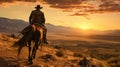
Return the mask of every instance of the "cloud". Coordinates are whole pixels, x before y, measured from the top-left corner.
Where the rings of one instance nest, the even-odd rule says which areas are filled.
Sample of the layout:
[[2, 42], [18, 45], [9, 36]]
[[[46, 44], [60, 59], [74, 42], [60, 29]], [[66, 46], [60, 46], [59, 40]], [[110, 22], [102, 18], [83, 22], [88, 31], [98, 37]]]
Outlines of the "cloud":
[[42, 0], [44, 1], [48, 4], [55, 5], [55, 4], [64, 5], [68, 5], [79, 4], [83, 2], [84, 1], [86, 0]]
[[89, 20], [92, 18], [87, 17], [90, 15], [86, 13], [75, 13], [70, 15], [71, 16], [82, 16]]
[[83, 13], [86, 9], [90, 9], [94, 8], [94, 5], [93, 4], [85, 3], [89, 1], [88, 0], [42, 0], [46, 3], [44, 4], [49, 4], [50, 7], [60, 9], [64, 11], [62, 12], [70, 12], [75, 13], [69, 16], [87, 16], [88, 14], [87, 13]]
[[99, 13], [108, 13], [109, 12], [113, 13], [120, 12], [120, 0], [0, 0], [0, 4], [7, 3], [12, 3], [17, 1], [18, 2], [39, 2], [37, 1], [44, 3], [44, 4], [48, 4], [49, 6], [49, 7], [63, 10], [63, 12], [68, 12], [75, 13], [70, 16], [86, 16], [90, 14]]
[[[93, 13], [101, 13], [116, 12], [120, 12], [120, 0], [44, 0], [45, 3], [50, 5], [50, 7], [54, 8], [61, 9], [65, 12], [68, 12], [66, 11], [71, 12], [77, 9], [78, 10], [77, 14], [76, 11], [74, 15], [73, 13], [73, 17], [75, 15], [79, 16], [83, 16], [84, 14], [85, 13], [81, 14], [80, 12], [87, 12], [92, 14]], [[92, 3], [95, 1], [96, 1], [96, 3]]]
[[101, 4], [100, 5], [99, 4], [97, 8], [85, 10], [85, 12], [92, 13], [90, 14], [97, 13], [120, 13], [120, 1], [118, 0], [112, 1], [114, 0], [107, 0], [103, 1], [101, 0]]
[[99, 6], [99, 10], [102, 11], [115, 12], [120, 12], [120, 3], [113, 1], [107, 1], [105, 2], [100, 5]]
[[5, 3], [11, 3], [15, 1], [13, 0], [0, 0], [0, 4]]
[[50, 7], [62, 9], [65, 10], [63, 9], [67, 10], [65, 9], [71, 9], [84, 7], [84, 8], [88, 7], [86, 4], [86, 6], [82, 4], [88, 0], [43, 0], [45, 3], [50, 5]]
[[0, 0], [0, 4], [7, 3], [12, 3], [17, 1], [20, 2], [37, 2], [39, 0]]
[[88, 16], [88, 14], [84, 13], [75, 13], [71, 15], [69, 16]]

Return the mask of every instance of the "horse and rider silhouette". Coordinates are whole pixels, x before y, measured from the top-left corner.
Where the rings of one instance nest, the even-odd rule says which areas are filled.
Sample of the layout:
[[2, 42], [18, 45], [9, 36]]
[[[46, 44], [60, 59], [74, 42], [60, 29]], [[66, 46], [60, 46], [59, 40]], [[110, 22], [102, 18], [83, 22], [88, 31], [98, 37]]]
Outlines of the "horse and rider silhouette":
[[[19, 46], [18, 49], [18, 55], [20, 55], [20, 53], [23, 47], [27, 45], [28, 45], [28, 51], [29, 49], [28, 54], [29, 52], [28, 58], [28, 62], [31, 64], [33, 64], [32, 60], [35, 59], [36, 52], [39, 46], [41, 46], [41, 50], [42, 48], [42, 44], [45, 43], [43, 44], [48, 44], [46, 37], [47, 31], [46, 27], [45, 26], [45, 18], [44, 13], [40, 10], [44, 7], [42, 7], [39, 5], [38, 5], [34, 8], [36, 9], [32, 11], [30, 15], [29, 20], [30, 25], [28, 26], [24, 29], [23, 29], [21, 33], [23, 34], [23, 37], [19, 40], [16, 42], [15, 42], [13, 46]], [[35, 43], [34, 44], [33, 49], [31, 46], [31, 42]]]

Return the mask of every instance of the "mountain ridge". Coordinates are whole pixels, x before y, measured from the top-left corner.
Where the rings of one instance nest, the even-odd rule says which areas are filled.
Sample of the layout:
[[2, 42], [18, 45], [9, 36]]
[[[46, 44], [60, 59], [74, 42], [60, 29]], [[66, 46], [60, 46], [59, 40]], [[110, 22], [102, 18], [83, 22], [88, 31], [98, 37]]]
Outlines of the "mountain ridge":
[[[75, 35], [87, 35], [85, 34], [90, 35], [106, 35], [115, 36], [119, 35], [120, 31], [119, 29], [117, 30], [113, 30], [101, 31], [91, 30], [87, 30], [85, 31], [78, 28], [67, 27], [63, 26], [57, 26], [50, 23], [46, 23], [46, 25], [45, 25], [48, 30], [49, 33], [53, 33], [59, 35], [60, 34]], [[3, 17], [0, 17], [0, 32], [5, 33], [10, 33], [10, 34], [14, 33], [18, 33], [19, 32], [27, 26], [29, 25], [29, 23], [23, 20], [19, 19], [11, 19]]]
[[[0, 18], [0, 32], [7, 33], [16, 33], [20, 31], [24, 28], [29, 25], [29, 23], [23, 20], [16, 19], [12, 19], [1, 17]], [[75, 28], [73, 28], [61, 26], [56, 26], [52, 24], [48, 23], [46, 23], [46, 26], [48, 30], [48, 32], [54, 32], [55, 33], [56, 32], [61, 33], [59, 32], [63, 33], [61, 32], [67, 33], [71, 31], [72, 31], [71, 34], [73, 31], [76, 32], [78, 31], [74, 31], [77, 29]]]

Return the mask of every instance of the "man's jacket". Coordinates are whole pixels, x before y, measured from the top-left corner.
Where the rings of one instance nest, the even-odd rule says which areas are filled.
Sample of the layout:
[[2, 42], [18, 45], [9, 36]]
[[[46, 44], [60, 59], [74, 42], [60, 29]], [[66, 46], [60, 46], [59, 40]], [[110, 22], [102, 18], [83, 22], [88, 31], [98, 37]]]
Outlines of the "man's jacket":
[[45, 20], [44, 13], [41, 11], [37, 10], [33, 10], [30, 15], [29, 20], [30, 24], [45, 24]]

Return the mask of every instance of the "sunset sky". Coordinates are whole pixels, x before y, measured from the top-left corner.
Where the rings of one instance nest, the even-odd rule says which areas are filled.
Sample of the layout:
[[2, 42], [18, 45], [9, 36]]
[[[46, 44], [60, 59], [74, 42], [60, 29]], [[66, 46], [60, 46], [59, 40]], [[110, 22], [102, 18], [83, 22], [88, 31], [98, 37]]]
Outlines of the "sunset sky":
[[0, 0], [0, 17], [4, 17], [14, 19], [19, 19], [23, 20], [28, 21], [28, 19], [29, 15], [36, 5], [39, 4], [43, 7], [42, 11], [44, 12], [46, 19], [46, 23], [50, 23], [56, 25], [60, 25], [69, 27], [80, 28], [85, 30], [87, 29], [104, 30], [109, 30], [120, 29], [120, 0]]

